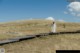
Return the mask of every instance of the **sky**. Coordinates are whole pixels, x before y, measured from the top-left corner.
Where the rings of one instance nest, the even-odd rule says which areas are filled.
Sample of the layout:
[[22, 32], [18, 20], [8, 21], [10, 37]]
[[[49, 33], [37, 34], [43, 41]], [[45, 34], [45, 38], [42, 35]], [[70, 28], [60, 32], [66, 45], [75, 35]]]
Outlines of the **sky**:
[[[76, 14], [72, 12], [68, 12], [70, 11], [68, 10], [73, 8], [70, 6], [69, 5], [72, 3], [65, 1], [67, 0], [0, 0], [0, 22], [5, 22], [19, 20], [35, 19], [45, 19], [49, 17], [52, 17], [56, 20], [63, 20], [67, 22], [80, 22], [80, 16], [75, 16], [71, 14]], [[69, 8], [66, 7], [68, 6]]]

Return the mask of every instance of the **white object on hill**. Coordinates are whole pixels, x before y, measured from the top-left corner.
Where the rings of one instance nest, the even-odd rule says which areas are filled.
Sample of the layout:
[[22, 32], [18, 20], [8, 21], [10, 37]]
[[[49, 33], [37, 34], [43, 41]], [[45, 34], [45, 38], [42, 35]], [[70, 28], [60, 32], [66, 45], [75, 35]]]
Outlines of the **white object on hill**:
[[52, 33], [56, 33], [56, 26], [55, 19], [53, 17], [49, 17], [45, 19], [48, 20], [52, 20], [53, 22], [52, 26], [51, 27], [51, 31]]
[[54, 21], [51, 29], [53, 30], [51, 32], [55, 33], [56, 31], [56, 23]]

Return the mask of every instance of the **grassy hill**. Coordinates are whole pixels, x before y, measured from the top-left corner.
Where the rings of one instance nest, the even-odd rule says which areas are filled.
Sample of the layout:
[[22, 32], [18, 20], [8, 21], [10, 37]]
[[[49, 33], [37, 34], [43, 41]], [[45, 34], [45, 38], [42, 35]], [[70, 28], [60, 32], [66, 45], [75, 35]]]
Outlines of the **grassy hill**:
[[[7, 53], [55, 53], [56, 50], [79, 50], [80, 48], [79, 44], [80, 45], [79, 39], [80, 41], [80, 34], [64, 34], [62, 35], [58, 35], [50, 36], [50, 35], [45, 37], [37, 38], [31, 40], [27, 40], [15, 43], [8, 44], [6, 45], [0, 46], [0, 48], [4, 48], [6, 52]], [[29, 34], [33, 34], [46, 33], [51, 31], [51, 27], [52, 21], [46, 20], [27, 20], [23, 21], [20, 21], [16, 22], [18, 21], [14, 22], [2, 23], [0, 25], [0, 40], [6, 39], [19, 36], [23, 36]], [[60, 22], [56, 22], [57, 24], [57, 32], [59, 32], [64, 31], [62, 32], [69, 31], [75, 31], [80, 30], [80, 24], [78, 23], [74, 23]]]
[[[29, 35], [33, 34], [46, 33], [51, 31], [51, 29], [52, 21], [46, 20], [26, 20], [22, 21], [17, 21], [4, 23], [0, 23], [0, 40], [11, 38], [19, 36]], [[68, 31], [75, 31], [80, 29], [80, 24], [78, 23], [74, 23], [60, 22], [56, 22], [57, 24], [57, 30], [56, 28], [57, 32], [65, 31], [63, 32]]]

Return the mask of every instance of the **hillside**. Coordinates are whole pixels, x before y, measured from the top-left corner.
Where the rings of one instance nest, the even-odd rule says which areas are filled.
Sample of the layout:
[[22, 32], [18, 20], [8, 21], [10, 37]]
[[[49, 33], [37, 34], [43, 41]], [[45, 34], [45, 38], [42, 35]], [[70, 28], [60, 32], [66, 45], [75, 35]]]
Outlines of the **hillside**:
[[56, 53], [56, 50], [80, 50], [80, 45], [79, 47], [80, 43], [80, 40], [79, 42], [80, 38], [80, 34], [66, 34], [62, 35], [57, 35], [49, 36], [51, 35], [39, 38], [31, 39], [32, 40], [27, 40], [19, 42], [8, 44], [1, 46], [0, 47], [0, 48], [4, 48], [6, 53]]
[[[29, 40], [26, 40], [14, 43], [4, 45], [0, 46], [0, 48], [4, 48], [6, 53], [55, 53], [56, 50], [79, 50], [80, 48], [79, 44], [80, 45], [79, 41], [80, 39], [80, 34], [61, 34], [63, 35], [59, 34], [61, 35], [56, 35], [52, 36], [54, 35], [50, 36], [52, 35], [44, 36], [42, 37]], [[51, 28], [52, 21], [46, 20], [26, 20], [24, 21], [12, 22], [4, 23], [2, 24], [1, 22], [0, 27], [0, 40], [11, 38], [19, 36], [24, 36], [30, 34], [34, 34], [45, 33], [50, 32]], [[74, 23], [60, 22], [56, 22], [57, 26], [57, 32], [73, 31], [75, 31], [80, 30], [80, 24], [78, 23]]]
[[[46, 33], [51, 31], [51, 29], [52, 21], [46, 20], [25, 20], [23, 21], [16, 21], [12, 22], [2, 23], [0, 25], [0, 40], [11, 38], [19, 36], [31, 35], [32, 34]], [[69, 31], [75, 31], [80, 29], [80, 24], [78, 23], [74, 23], [60, 22], [56, 22], [57, 24], [57, 32], [60, 32], [64, 31], [62, 32]]]

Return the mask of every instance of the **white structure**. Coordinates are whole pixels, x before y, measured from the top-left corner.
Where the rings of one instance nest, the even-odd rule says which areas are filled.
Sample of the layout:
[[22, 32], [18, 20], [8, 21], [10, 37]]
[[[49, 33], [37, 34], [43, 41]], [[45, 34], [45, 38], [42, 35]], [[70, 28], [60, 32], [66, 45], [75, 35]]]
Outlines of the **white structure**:
[[56, 33], [56, 26], [55, 19], [53, 17], [49, 17], [45, 19], [48, 20], [52, 20], [53, 22], [52, 26], [51, 27], [51, 31], [52, 33]]
[[51, 27], [52, 31], [51, 32], [55, 33], [56, 31], [56, 23], [54, 22], [53, 21], [52, 28]]

